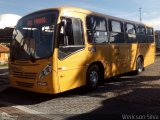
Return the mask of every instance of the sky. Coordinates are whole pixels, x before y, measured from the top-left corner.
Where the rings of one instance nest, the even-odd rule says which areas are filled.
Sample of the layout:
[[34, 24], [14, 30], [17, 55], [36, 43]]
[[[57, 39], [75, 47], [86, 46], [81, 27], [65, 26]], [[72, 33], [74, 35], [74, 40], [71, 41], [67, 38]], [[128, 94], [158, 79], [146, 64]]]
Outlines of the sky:
[[139, 8], [142, 8], [142, 12], [141, 10], [142, 16], [142, 22], [153, 26], [156, 30], [160, 30], [160, 0], [0, 0], [0, 15], [3, 14], [16, 14], [22, 16], [26, 15], [27, 14], [38, 10], [43, 9], [54, 7], [63, 6], [71, 6], [78, 7], [86, 9], [105, 14], [119, 17], [135, 21], [139, 21], [140, 19], [140, 15]]

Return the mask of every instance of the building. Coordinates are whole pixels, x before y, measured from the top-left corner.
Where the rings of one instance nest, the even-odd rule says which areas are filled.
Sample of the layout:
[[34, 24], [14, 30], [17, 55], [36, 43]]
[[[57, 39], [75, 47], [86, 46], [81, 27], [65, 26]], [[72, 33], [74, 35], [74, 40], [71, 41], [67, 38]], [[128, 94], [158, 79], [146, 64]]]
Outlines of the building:
[[0, 29], [0, 42], [1, 44], [5, 44], [5, 45], [9, 46], [10, 43], [12, 39], [12, 36], [14, 28], [9, 28], [7, 27], [3, 29]]
[[3, 64], [8, 63], [9, 52], [9, 48], [5, 46], [0, 44], [0, 64]]

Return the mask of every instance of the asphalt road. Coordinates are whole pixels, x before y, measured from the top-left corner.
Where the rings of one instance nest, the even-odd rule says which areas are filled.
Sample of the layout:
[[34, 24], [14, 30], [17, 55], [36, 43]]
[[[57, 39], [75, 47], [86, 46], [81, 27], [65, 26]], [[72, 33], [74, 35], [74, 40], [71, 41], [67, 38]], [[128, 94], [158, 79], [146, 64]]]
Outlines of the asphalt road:
[[[20, 90], [7, 87], [7, 89], [0, 92], [0, 112], [5, 112], [6, 107], [8, 109], [7, 113], [13, 115], [16, 110], [15, 114], [19, 113], [20, 116], [22, 114], [21, 118], [27, 118], [26, 115], [31, 116], [36, 119], [39, 117], [41, 117], [37, 119], [58, 119], [77, 120], [85, 119], [83, 120], [98, 119], [107, 119], [105, 118], [114, 119], [160, 119], [160, 56], [157, 56], [155, 64], [149, 66], [145, 70], [141, 75], [136, 75], [127, 74], [120, 77], [110, 78], [112, 79], [107, 79], [105, 84], [100, 86], [96, 90], [92, 92], [86, 91], [84, 87], [70, 91], [57, 95], [53, 95], [39, 94]], [[6, 83], [3, 85], [7, 85], [7, 81]], [[13, 106], [15, 110], [13, 110]]]

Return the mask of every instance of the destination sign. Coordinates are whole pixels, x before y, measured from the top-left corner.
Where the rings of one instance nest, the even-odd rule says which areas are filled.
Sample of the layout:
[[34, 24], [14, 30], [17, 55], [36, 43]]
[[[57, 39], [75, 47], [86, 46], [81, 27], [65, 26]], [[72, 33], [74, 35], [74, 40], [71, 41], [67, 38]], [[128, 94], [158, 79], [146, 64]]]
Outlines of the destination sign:
[[47, 21], [46, 17], [39, 17], [41, 18], [36, 18], [32, 20], [28, 20], [27, 22], [27, 26], [38, 25], [44, 24], [48, 22]]

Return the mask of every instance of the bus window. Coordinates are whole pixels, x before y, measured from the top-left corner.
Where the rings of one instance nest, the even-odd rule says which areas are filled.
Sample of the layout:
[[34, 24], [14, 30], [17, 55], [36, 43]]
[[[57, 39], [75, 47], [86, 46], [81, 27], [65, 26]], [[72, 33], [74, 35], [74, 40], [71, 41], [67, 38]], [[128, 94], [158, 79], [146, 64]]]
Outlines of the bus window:
[[82, 24], [80, 19], [74, 18], [66, 18], [61, 22], [64, 23], [60, 26], [59, 35], [59, 59], [62, 59], [66, 57], [74, 52], [83, 48], [84, 48], [83, 35]]
[[125, 39], [124, 41], [123, 27], [122, 23], [118, 21], [109, 21], [109, 25], [110, 35], [109, 39], [110, 37], [110, 43], [124, 43]]
[[88, 42], [91, 43], [107, 43], [108, 41], [107, 27], [106, 20], [104, 18], [92, 16], [88, 16], [86, 21], [87, 23], [87, 27], [88, 31], [87, 29], [88, 38]]
[[154, 42], [153, 29], [154, 28], [151, 28], [147, 27], [146, 30], [146, 32], [148, 43], [150, 43]]
[[125, 38], [127, 43], [136, 43], [136, 33], [135, 26], [132, 24], [127, 23], [126, 25], [125, 23]]
[[32, 14], [23, 18], [19, 20], [13, 33], [14, 38], [12, 42], [11, 53], [11, 59], [12, 61], [17, 60], [30, 60], [33, 62], [34, 62], [33, 58], [36, 59], [42, 59], [51, 56], [53, 52], [54, 48], [53, 49], [54, 43], [54, 35], [55, 27], [57, 19], [57, 10], [56, 12], [50, 11], [45, 11], [43, 12]]
[[136, 37], [138, 41], [138, 43], [146, 43], [146, 32], [145, 27], [141, 25], [137, 25], [136, 27], [137, 33]]

